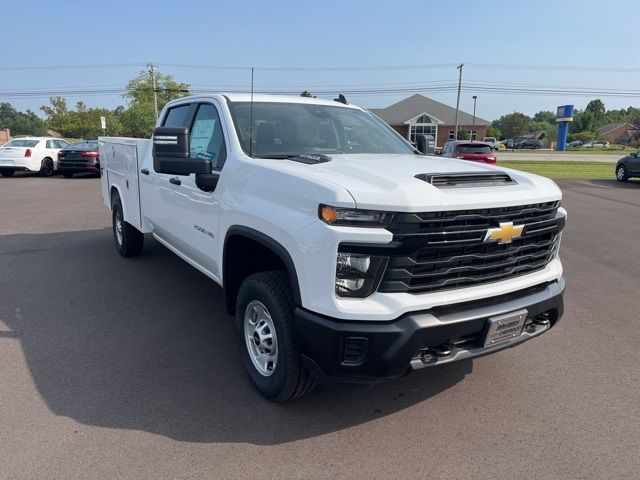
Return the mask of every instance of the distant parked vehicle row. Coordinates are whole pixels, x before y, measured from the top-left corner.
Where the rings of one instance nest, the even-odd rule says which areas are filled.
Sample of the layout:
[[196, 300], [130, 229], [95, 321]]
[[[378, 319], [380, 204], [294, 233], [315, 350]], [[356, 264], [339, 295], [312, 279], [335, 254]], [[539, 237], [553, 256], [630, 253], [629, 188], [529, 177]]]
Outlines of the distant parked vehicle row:
[[481, 141], [484, 143], [489, 145], [492, 149], [493, 150], [498, 150], [499, 146], [499, 142], [497, 138], [493, 137], [486, 137]]
[[583, 144], [582, 147], [585, 148], [609, 148], [610, 144], [606, 141], [591, 141], [593, 142], [588, 142]]
[[0, 174], [6, 177], [11, 176], [17, 171], [25, 171], [36, 172], [41, 176], [49, 176], [53, 174], [57, 167], [58, 152], [70, 144], [61, 138], [45, 137], [25, 137], [12, 140], [0, 147]]
[[75, 173], [86, 172], [99, 173], [100, 167], [98, 144], [97, 140], [74, 142], [58, 152], [58, 169], [65, 178], [71, 178]]

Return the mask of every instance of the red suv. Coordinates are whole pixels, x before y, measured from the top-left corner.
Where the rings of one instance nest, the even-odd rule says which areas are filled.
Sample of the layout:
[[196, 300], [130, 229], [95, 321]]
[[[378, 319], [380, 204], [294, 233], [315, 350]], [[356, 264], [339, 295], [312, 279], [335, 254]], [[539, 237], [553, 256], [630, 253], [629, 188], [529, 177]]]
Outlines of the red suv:
[[496, 163], [496, 157], [493, 153], [492, 149], [490, 145], [482, 142], [470, 141], [448, 141], [445, 145], [441, 153], [442, 156], [474, 161], [495, 165]]

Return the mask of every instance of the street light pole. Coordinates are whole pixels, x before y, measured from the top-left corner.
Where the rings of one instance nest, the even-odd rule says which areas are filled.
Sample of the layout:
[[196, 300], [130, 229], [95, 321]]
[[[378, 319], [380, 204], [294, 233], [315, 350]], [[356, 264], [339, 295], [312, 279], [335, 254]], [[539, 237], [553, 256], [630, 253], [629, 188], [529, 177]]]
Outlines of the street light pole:
[[458, 84], [457, 97], [455, 117], [455, 119], [454, 140], [458, 140], [458, 131], [459, 127], [458, 122], [459, 107], [460, 99], [461, 87], [462, 71], [464, 64], [460, 64], [457, 68], [459, 71], [459, 80]]
[[[475, 128], [475, 125], [476, 109], [477, 95], [472, 96], [472, 97], [474, 101], [473, 113], [472, 122], [472, 130], [476, 129]], [[472, 139], [475, 140], [475, 139], [476, 138]]]

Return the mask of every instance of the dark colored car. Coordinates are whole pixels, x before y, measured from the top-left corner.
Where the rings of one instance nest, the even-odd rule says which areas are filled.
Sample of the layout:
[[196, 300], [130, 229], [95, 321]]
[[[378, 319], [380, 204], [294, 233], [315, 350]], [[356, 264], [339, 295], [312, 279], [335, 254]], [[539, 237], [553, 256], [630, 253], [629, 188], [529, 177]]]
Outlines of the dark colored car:
[[100, 168], [98, 142], [97, 140], [88, 140], [74, 143], [59, 151], [58, 156], [57, 168], [62, 173], [65, 178], [71, 178], [76, 173], [82, 172], [93, 173], [100, 173]]
[[640, 150], [636, 151], [622, 158], [617, 162], [616, 169], [616, 176], [617, 180], [623, 182], [627, 181], [630, 177], [640, 177]]
[[543, 145], [542, 141], [535, 139], [526, 139], [517, 143], [516, 148], [521, 149], [539, 149], [543, 147]]
[[445, 144], [441, 153], [442, 156], [467, 160], [496, 165], [496, 157], [493, 153], [491, 146], [485, 143], [473, 141], [450, 141]]

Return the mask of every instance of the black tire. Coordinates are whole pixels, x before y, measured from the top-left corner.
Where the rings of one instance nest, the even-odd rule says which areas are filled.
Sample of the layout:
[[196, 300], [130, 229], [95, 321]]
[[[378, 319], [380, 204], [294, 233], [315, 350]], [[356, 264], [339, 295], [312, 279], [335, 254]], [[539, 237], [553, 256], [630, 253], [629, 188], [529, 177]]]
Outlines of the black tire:
[[628, 172], [625, 166], [621, 164], [616, 167], [616, 179], [621, 182], [626, 182], [628, 179]]
[[16, 170], [0, 170], [0, 175], [4, 176], [5, 177], [9, 177], [14, 175], [15, 171]]
[[[239, 343], [242, 361], [253, 385], [263, 396], [272, 401], [281, 402], [292, 400], [309, 392], [314, 388], [315, 384], [301, 360], [294, 334], [294, 303], [289, 279], [285, 272], [277, 271], [269, 271], [254, 274], [245, 279], [240, 288], [236, 305], [236, 331]], [[266, 309], [275, 330], [277, 342], [275, 366], [269, 376], [262, 374], [254, 364], [245, 333], [245, 314], [249, 305], [256, 302], [262, 304]]]
[[54, 171], [54, 166], [53, 161], [52, 159], [47, 157], [47, 158], [43, 159], [41, 163], [41, 167], [38, 173], [39, 176], [43, 177], [47, 177], [53, 175]]
[[72, 178], [74, 174], [74, 172], [64, 172], [61, 174], [65, 177], [63, 178]]
[[123, 212], [120, 197], [115, 197], [112, 203], [112, 227], [114, 240], [117, 249], [121, 256], [126, 257], [132, 257], [137, 256], [142, 252], [144, 243], [144, 236], [141, 232], [124, 220]]

